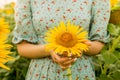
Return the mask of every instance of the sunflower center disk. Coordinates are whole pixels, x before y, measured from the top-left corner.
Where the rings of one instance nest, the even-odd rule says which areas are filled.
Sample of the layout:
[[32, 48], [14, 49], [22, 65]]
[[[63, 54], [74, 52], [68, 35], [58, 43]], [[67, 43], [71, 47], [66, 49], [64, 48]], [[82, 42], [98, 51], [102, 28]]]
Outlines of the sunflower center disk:
[[73, 47], [77, 42], [77, 41], [72, 34], [68, 32], [65, 32], [60, 35], [58, 41], [57, 39], [57, 43], [63, 46], [68, 47]]
[[70, 41], [73, 40], [72, 37], [73, 36], [69, 33], [66, 32], [62, 34], [60, 39], [64, 42], [65, 42], [65, 43]]

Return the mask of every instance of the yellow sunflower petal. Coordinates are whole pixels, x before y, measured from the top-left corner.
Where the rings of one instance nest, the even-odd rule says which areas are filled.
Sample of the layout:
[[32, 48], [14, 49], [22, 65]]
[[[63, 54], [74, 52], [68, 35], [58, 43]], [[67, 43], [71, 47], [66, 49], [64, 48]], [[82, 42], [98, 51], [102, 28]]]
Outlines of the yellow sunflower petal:
[[5, 69], [10, 70], [10, 68], [9, 68], [3, 64], [0, 63], [0, 67]]

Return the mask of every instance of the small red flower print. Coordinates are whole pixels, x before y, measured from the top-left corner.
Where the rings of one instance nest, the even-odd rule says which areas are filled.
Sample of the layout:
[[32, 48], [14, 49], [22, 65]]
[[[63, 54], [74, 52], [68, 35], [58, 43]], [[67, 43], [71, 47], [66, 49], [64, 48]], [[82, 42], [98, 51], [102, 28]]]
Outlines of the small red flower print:
[[66, 16], [63, 15], [63, 19], [66, 20]]
[[86, 1], [83, 2], [87, 5], [88, 5], [88, 2]]
[[24, 9], [26, 9], [28, 7], [24, 5]]
[[66, 11], [71, 12], [71, 9], [67, 9]]
[[100, 32], [100, 29], [99, 29], [95, 32]]
[[29, 34], [27, 32], [23, 32], [23, 34]]
[[54, 23], [54, 21], [55, 20], [51, 19], [50, 22]]
[[39, 10], [37, 13], [38, 14], [40, 14]]
[[97, 3], [93, 2], [91, 3], [94, 5]]
[[42, 19], [38, 20], [41, 22], [44, 20]]
[[83, 68], [78, 68], [79, 73], [82, 69]]
[[21, 21], [18, 21], [18, 24], [21, 24]]
[[53, 4], [55, 4], [55, 1], [50, 2]]
[[80, 22], [81, 25], [83, 22]]
[[60, 74], [60, 70], [57, 70], [56, 73]]
[[31, 76], [32, 72], [31, 69], [29, 73]]
[[109, 11], [111, 10], [107, 10], [107, 13], [111, 12]]
[[105, 16], [104, 18], [105, 22], [107, 19]]
[[76, 18], [71, 19], [74, 20], [76, 20]]
[[44, 76], [42, 76], [42, 78], [47, 78]]
[[75, 80], [79, 80], [79, 77], [77, 75]]
[[17, 18], [18, 14], [18, 13], [16, 13], [15, 15]]
[[94, 77], [94, 74], [92, 74], [92, 77]]
[[24, 14], [23, 17], [26, 18], [27, 16], [27, 14]]
[[33, 40], [32, 36], [30, 39], [31, 40]]
[[84, 57], [86, 61], [88, 58], [88, 57]]
[[28, 1], [29, 4], [32, 2]]
[[28, 21], [27, 24], [28, 25], [32, 22]]
[[37, 31], [40, 31], [40, 29], [37, 29]]
[[88, 14], [92, 13], [90, 12], [92, 11], [88, 11]]
[[41, 67], [44, 68], [44, 66]]
[[86, 19], [84, 19], [82, 20], [86, 22]]
[[60, 9], [57, 9], [56, 12], [60, 11]]
[[48, 7], [49, 8], [47, 8], [49, 12], [50, 10], [52, 9]]
[[77, 2], [77, 0], [73, 0], [73, 2]]
[[38, 4], [36, 3], [38, 2], [34, 1], [34, 5]]
[[34, 75], [37, 77], [40, 75], [38, 74]]
[[40, 4], [45, 4], [45, 1], [44, 1]]
[[102, 11], [98, 10], [97, 13], [100, 13]]
[[44, 27], [48, 30], [50, 28], [47, 26]]
[[87, 68], [88, 66], [84, 64], [84, 67]]
[[95, 25], [97, 21], [95, 20], [93, 22]]
[[35, 64], [35, 68], [36, 67], [39, 65]]
[[80, 6], [80, 10], [83, 10], [82, 6], [81, 8]]
[[85, 76], [85, 79], [88, 79], [88, 76]]

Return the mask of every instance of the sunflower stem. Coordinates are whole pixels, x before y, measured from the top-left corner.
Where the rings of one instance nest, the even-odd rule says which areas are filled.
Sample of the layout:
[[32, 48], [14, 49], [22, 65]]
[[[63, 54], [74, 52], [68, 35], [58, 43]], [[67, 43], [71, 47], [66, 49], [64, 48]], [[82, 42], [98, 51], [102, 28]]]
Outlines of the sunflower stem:
[[67, 71], [69, 80], [72, 80], [72, 73], [70, 68], [68, 68]]

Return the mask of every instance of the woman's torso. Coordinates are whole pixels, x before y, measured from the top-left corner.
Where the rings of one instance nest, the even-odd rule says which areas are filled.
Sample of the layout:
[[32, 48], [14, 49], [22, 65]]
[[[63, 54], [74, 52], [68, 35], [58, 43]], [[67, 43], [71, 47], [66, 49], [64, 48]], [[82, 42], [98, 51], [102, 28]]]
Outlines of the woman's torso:
[[[64, 21], [65, 22], [70, 21], [76, 25], [78, 25], [85, 28], [88, 32], [89, 28], [89, 26], [91, 18], [91, 8], [92, 0], [31, 0], [31, 3], [32, 19], [34, 27], [35, 30], [39, 40], [41, 44], [44, 43], [44, 35], [46, 31], [50, 28], [58, 25], [60, 21]], [[54, 63], [50, 57], [46, 57], [48, 58], [34, 59], [32, 60], [27, 74], [26, 80], [68, 80], [68, 77], [63, 75], [67, 73], [66, 71], [62, 71], [58, 64]], [[72, 76], [73, 80], [95, 80], [95, 77], [90, 60], [91, 59], [87, 56], [84, 55], [76, 61], [74, 65], [73, 64], [71, 68], [72, 72]]]
[[89, 26], [91, 18], [91, 10], [92, 0], [31, 0], [31, 5], [32, 15], [32, 19], [34, 27], [39, 39], [41, 39], [38, 41], [44, 42], [42, 41], [45, 33], [48, 28], [53, 27], [59, 24], [60, 21], [64, 21], [65, 22], [70, 21], [76, 25], [78, 25], [85, 28], [87, 30], [89, 30]]

